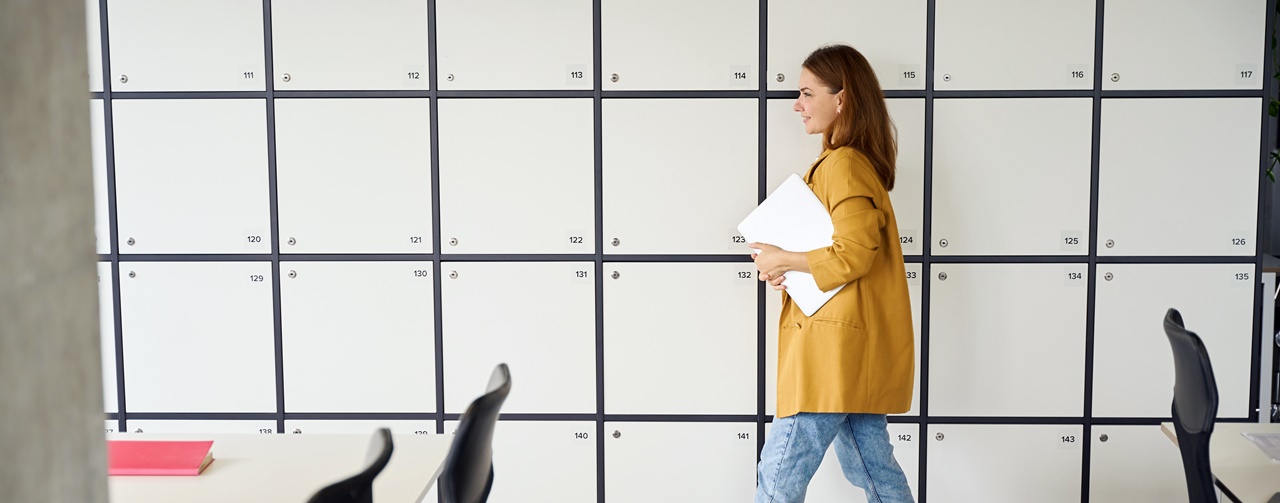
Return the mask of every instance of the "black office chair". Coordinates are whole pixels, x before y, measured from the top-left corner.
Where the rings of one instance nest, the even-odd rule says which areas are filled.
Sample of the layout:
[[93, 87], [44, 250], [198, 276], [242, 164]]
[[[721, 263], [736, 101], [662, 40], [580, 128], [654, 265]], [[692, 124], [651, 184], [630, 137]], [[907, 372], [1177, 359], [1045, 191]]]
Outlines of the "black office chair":
[[505, 363], [498, 365], [491, 376], [486, 393], [473, 401], [463, 414], [438, 478], [439, 491], [444, 503], [485, 503], [491, 490], [494, 476], [492, 461], [492, 439], [501, 406], [510, 392], [511, 379], [508, 367]]
[[307, 503], [373, 503], [372, 486], [374, 480], [387, 465], [394, 449], [390, 430], [386, 428], [381, 428], [375, 432], [370, 444], [366, 468], [359, 473], [347, 479], [335, 483], [321, 489], [309, 499]]
[[1190, 503], [1206, 503], [1219, 501], [1215, 492], [1215, 480], [1212, 474], [1209, 456], [1210, 438], [1213, 432], [1219, 401], [1217, 386], [1207, 350], [1199, 336], [1185, 328], [1182, 317], [1176, 309], [1169, 309], [1164, 320], [1164, 329], [1171, 345], [1175, 370], [1174, 397], [1172, 403], [1172, 418], [1182, 458]]

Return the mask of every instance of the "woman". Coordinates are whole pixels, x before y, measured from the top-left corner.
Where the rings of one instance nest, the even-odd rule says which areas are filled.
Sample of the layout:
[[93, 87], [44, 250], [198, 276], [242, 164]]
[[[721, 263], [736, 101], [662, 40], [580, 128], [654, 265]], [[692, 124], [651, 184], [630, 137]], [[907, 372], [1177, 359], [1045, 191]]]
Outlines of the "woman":
[[810, 318], [805, 316], [784, 291], [779, 328], [777, 412], [759, 462], [756, 502], [802, 502], [808, 484], [832, 440], [846, 479], [865, 490], [869, 502], [912, 502], [907, 479], [893, 456], [885, 415], [910, 410], [914, 373], [914, 339], [905, 271], [894, 212], [887, 192], [894, 186], [896, 154], [895, 134], [878, 81], [866, 59], [852, 47], [840, 45], [820, 48], [805, 59], [799, 81], [800, 96], [792, 108], [801, 115], [807, 134], [823, 134], [823, 152], [805, 174], [805, 180], [831, 215], [834, 228], [833, 245], [805, 252], [790, 252], [765, 243], [750, 243], [760, 279], [783, 291], [782, 282], [789, 271], [810, 272], [823, 291], [845, 286]]

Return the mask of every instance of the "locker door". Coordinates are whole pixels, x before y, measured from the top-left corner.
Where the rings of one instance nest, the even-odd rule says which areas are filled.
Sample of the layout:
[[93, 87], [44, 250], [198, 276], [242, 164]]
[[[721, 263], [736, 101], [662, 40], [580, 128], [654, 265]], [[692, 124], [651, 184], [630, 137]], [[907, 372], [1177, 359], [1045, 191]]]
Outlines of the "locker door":
[[119, 251], [130, 254], [167, 253], [271, 253], [267, 167], [265, 105], [262, 100], [219, 99], [215, 100], [115, 100], [113, 106]]
[[803, 59], [811, 52], [824, 44], [841, 43], [857, 48], [871, 64], [883, 89], [924, 89], [925, 52], [927, 17], [925, 1], [865, 0], [844, 1], [824, 0], [783, 1], [768, 4], [768, 44], [766, 81], [770, 90], [796, 90]]
[[[809, 503], [844, 503], [848, 502], [865, 503], [867, 499], [864, 490], [854, 485], [845, 478], [833, 443], [826, 452], [822, 461], [808, 486], [805, 501]], [[894, 449], [893, 454], [907, 478], [912, 491], [913, 498], [918, 500], [919, 448], [919, 425], [908, 423], [890, 423], [888, 427], [889, 435]], [[773, 422], [765, 424], [766, 436], [771, 435]]]
[[110, 240], [108, 188], [104, 105], [102, 100], [90, 100], [90, 125], [92, 165], [93, 171], [96, 253], [101, 254], [111, 254]]
[[1092, 136], [1092, 100], [1088, 98], [1050, 99], [1000, 99], [948, 99], [935, 101], [932, 226], [933, 255], [1082, 255], [1088, 253]]
[[[606, 0], [601, 3], [602, 78], [604, 90], [759, 90], [757, 70], [760, 27], [758, 6], [742, 4], [733, 0], [709, 0], [694, 2], [675, 0], [655, 0], [644, 2]], [[685, 112], [671, 117], [689, 117]]]
[[1017, 0], [961, 0], [938, 3], [935, 14], [935, 63], [933, 79], [937, 90], [959, 90], [1092, 89], [1095, 47], [1096, 1], [1076, 0], [1061, 2], [1028, 2]]
[[593, 7], [591, 0], [552, 0], [537, 2], [506, 0], [495, 2], [477, 2], [465, 0], [440, 0], [436, 2], [439, 88], [444, 90], [593, 89], [595, 80], [593, 68]]
[[[493, 439], [493, 461], [495, 473], [492, 490], [487, 501], [491, 503], [561, 502], [595, 503], [597, 499], [597, 455], [596, 424], [592, 421], [525, 421], [503, 420], [497, 423]], [[445, 434], [454, 434], [458, 425], [458, 421], [446, 421]]]
[[1249, 413], [1250, 363], [1252, 357], [1254, 290], [1254, 264], [1098, 264], [1095, 322], [1093, 413], [1097, 417], [1170, 417], [1174, 374], [1171, 349], [1162, 325], [1167, 309], [1176, 308], [1182, 313], [1187, 328], [1201, 337], [1209, 353], [1219, 390], [1219, 417], [1245, 418]]
[[[1258, 200], [1259, 112], [1260, 98], [1180, 99], [1109, 99], [1103, 101], [1100, 146], [1098, 221], [1098, 255], [1205, 255], [1254, 255]], [[1192, 148], [1168, 148], [1172, 145], [1188, 145]]]
[[607, 254], [750, 254], [736, 227], [756, 206], [758, 187], [758, 102], [754, 99], [616, 99], [603, 102], [603, 237]]
[[1046, 502], [1077, 502], [1081, 501], [1082, 444], [1088, 440], [1082, 437], [1083, 427], [1079, 425], [930, 425], [927, 441], [927, 499], [932, 503], [967, 502], [979, 501], [997, 503]]
[[503, 405], [503, 413], [569, 413], [592, 414], [596, 413], [595, 268], [593, 263], [471, 263], [449, 262], [443, 264], [442, 297], [443, 346], [445, 379], [445, 410], [449, 413], [463, 413], [474, 399], [484, 393], [492, 372], [498, 363], [507, 363], [519, 390], [511, 394]]
[[435, 419], [423, 420], [360, 420], [318, 419], [304, 420], [286, 419], [284, 433], [291, 434], [314, 434], [318, 435], [335, 434], [367, 434], [371, 435], [380, 428], [384, 427], [389, 428], [394, 435], [406, 434], [427, 435], [436, 435], [436, 423]]
[[[540, 99], [461, 99], [440, 101], [439, 124], [442, 246], [447, 253], [499, 253], [592, 254], [595, 250], [595, 208], [594, 107], [591, 99]], [[483, 155], [494, 147], [490, 125], [493, 117], [502, 117], [506, 126], [521, 133], [504, 138], [501, 154]]]
[[86, 8], [86, 37], [88, 52], [87, 58], [88, 62], [88, 83], [90, 92], [103, 92], [101, 29], [101, 20], [99, 0], [85, 0]]
[[1201, 89], [1261, 89], [1265, 77], [1262, 73], [1266, 12], [1266, 0], [1237, 0], [1226, 2], [1214, 0], [1143, 0], [1111, 3], [1105, 6], [1103, 57], [1103, 90]]
[[255, 0], [229, 0], [214, 2], [195, 0], [175, 0], [160, 2], [145, 0], [108, 0], [112, 91], [264, 91], [265, 86], [263, 2]]
[[276, 99], [277, 167], [281, 248], [285, 253], [428, 253], [432, 252], [429, 99], [357, 99]]
[[434, 412], [436, 408], [435, 378], [434, 291], [430, 262], [281, 262], [281, 304], [286, 412]]
[[1184, 472], [1178, 448], [1160, 429], [1159, 425], [1127, 426], [1094, 425], [1092, 429], [1090, 464], [1090, 492], [1088, 501], [1092, 503], [1176, 503], [1188, 501]]
[[606, 263], [604, 285], [604, 369], [605, 409], [607, 414], [757, 414], [757, 292], [754, 263]]
[[939, 416], [1080, 416], [1083, 412], [1083, 391], [1087, 264], [933, 264], [931, 273], [929, 414]]
[[[898, 132], [898, 152], [895, 187], [890, 196], [895, 211], [903, 252], [907, 255], [919, 255], [921, 251], [921, 231], [923, 227], [923, 185], [924, 99], [887, 99], [887, 106]], [[766, 159], [767, 167], [766, 195], [772, 192], [792, 173], [804, 174], [822, 150], [821, 135], [806, 135], [797, 114], [791, 108], [796, 100], [770, 99], [767, 103], [766, 133], [767, 137]]]
[[111, 413], [118, 412], [118, 406], [115, 325], [113, 281], [112, 266], [111, 262], [98, 262], [97, 267], [98, 301], [99, 315], [99, 327], [102, 361], [102, 373], [105, 413]]
[[[766, 285], [766, 313], [765, 320], [766, 356], [765, 360], [766, 402], [765, 415], [776, 415], [776, 400], [778, 353], [778, 327], [781, 311], [781, 294]], [[920, 355], [923, 348], [921, 342], [922, 278], [922, 265], [918, 263], [905, 263], [911, 306], [913, 329], [915, 337], [915, 372], [912, 404], [910, 410], [902, 415], [913, 416], [919, 415], [920, 379]]]
[[276, 90], [372, 90], [429, 89], [427, 3], [420, 0], [382, 0], [375, 5], [339, 0], [275, 0], [270, 3], [271, 13], [274, 84]]
[[127, 421], [128, 433], [144, 434], [276, 434], [276, 421], [272, 420], [142, 420], [132, 419]]
[[756, 423], [648, 423], [606, 422], [605, 427], [605, 500], [614, 503], [668, 501], [680, 503], [750, 501], [755, 493], [757, 448]]
[[923, 207], [924, 191], [924, 121], [925, 103], [923, 99], [890, 99], [886, 101], [889, 113], [897, 128], [898, 142], [898, 153], [895, 176], [895, 187], [889, 194], [895, 212], [902, 248], [904, 255], [921, 255], [922, 248], [924, 211]]
[[130, 412], [237, 412], [276, 412], [274, 315], [271, 264], [266, 262], [130, 262], [121, 265], [121, 314], [127, 402]]

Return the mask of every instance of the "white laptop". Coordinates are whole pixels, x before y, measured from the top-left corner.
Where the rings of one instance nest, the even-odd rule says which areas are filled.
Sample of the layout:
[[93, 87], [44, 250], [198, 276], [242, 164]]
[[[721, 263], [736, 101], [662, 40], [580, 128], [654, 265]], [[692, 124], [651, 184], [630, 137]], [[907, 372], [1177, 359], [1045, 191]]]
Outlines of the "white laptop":
[[[738, 230], [748, 243], [754, 242], [771, 244], [788, 251], [805, 252], [831, 245], [834, 228], [830, 215], [817, 197], [798, 174], [792, 174], [738, 225]], [[820, 290], [811, 274], [793, 271], [785, 274], [786, 291], [806, 316], [811, 316], [840, 290], [843, 285], [826, 292]]]

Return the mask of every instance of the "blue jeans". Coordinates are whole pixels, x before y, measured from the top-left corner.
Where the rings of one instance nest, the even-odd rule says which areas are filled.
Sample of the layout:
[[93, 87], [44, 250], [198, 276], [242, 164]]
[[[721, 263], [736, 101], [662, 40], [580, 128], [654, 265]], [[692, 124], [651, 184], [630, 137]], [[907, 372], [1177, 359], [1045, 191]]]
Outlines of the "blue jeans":
[[835, 440], [835, 450], [846, 479], [864, 490], [869, 503], [914, 502], [906, 477], [893, 455], [893, 448], [888, 434], [886, 416], [869, 414], [800, 413], [786, 418], [775, 418], [763, 448], [758, 469], [758, 482], [755, 503], [800, 503], [804, 501], [809, 482], [817, 470], [830, 444]]

